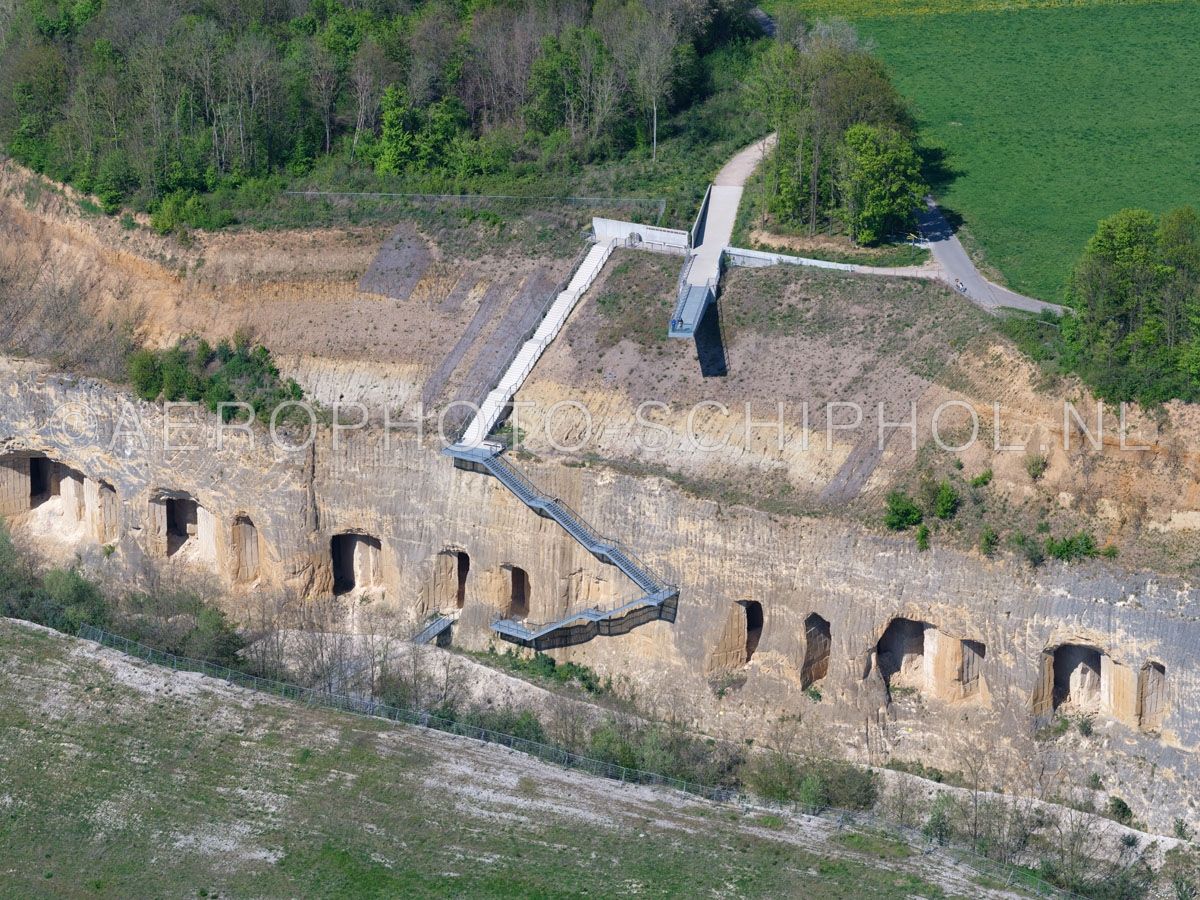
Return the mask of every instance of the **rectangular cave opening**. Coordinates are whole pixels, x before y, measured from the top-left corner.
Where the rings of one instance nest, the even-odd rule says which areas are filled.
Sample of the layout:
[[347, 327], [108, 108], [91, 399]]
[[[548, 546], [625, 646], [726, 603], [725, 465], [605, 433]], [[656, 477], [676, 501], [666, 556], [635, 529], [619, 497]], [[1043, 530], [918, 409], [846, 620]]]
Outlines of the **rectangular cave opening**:
[[59, 486], [54, 462], [48, 458], [35, 456], [29, 459], [29, 491], [30, 509], [35, 508], [58, 494]]
[[1100, 709], [1101, 691], [1102, 653], [1098, 648], [1086, 645], [1064, 644], [1055, 650], [1053, 656], [1053, 709], [1057, 711], [1063, 708], [1077, 712], [1096, 712]]
[[821, 616], [813, 612], [805, 621], [805, 652], [801, 675], [802, 686], [806, 688], [823, 679], [828, 672], [831, 648], [831, 624]]
[[195, 537], [198, 531], [199, 505], [195, 500], [188, 497], [168, 498], [164, 501], [166, 516], [167, 555], [172, 556], [185, 546], [191, 538]]
[[892, 619], [877, 645], [876, 658], [879, 671], [888, 687], [920, 688], [924, 686], [925, 676], [925, 631], [930, 627], [927, 623], [903, 618]]
[[470, 556], [464, 551], [458, 551], [456, 554], [456, 608], [461, 609], [465, 606], [467, 580], [470, 569]]
[[759, 601], [748, 600], [750, 601], [739, 601], [739, 605], [744, 609], [745, 617], [745, 662], [749, 663], [761, 640], [764, 623], [763, 607]]
[[338, 595], [351, 592], [359, 588], [375, 587], [379, 579], [379, 562], [381, 550], [381, 541], [368, 535], [353, 533], [334, 535], [331, 541], [331, 555], [333, 574], [333, 592]]
[[515, 566], [511, 568], [511, 589], [507, 617], [513, 619], [524, 619], [528, 617], [530, 610], [530, 583], [528, 574], [524, 569]]

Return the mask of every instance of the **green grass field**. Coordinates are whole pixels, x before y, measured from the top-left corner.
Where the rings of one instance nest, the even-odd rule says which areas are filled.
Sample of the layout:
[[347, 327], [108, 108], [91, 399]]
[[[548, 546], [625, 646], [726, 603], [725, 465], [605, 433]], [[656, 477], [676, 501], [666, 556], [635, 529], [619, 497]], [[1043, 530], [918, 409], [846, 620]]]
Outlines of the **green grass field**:
[[943, 149], [954, 178], [937, 192], [947, 207], [963, 217], [989, 262], [1017, 289], [1053, 301], [1098, 220], [1126, 206], [1142, 206], [1157, 212], [1183, 203], [1200, 204], [1200, 68], [1196, 41], [1200, 31], [1200, 3], [1038, 2], [1031, 0], [853, 0], [778, 0], [768, 8], [778, 11], [785, 3], [812, 16], [846, 16], [876, 43], [902, 92], [912, 101], [926, 143]]
[[546, 765], [529, 756], [462, 738], [279, 701], [196, 676], [142, 664], [57, 634], [0, 622], [0, 897], [538, 897], [679, 896], [853, 898], [979, 896], [977, 876], [958, 870], [947, 873], [897, 841], [801, 823], [665, 792], [625, 785]]

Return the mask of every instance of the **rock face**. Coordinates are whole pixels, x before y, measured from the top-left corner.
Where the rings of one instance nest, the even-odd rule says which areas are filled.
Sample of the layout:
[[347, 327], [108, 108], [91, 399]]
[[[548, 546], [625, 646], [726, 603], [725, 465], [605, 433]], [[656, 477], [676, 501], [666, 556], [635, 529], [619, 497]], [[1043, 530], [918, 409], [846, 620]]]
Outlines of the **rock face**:
[[[881, 762], [893, 756], [961, 770], [964, 756], [990, 758], [996, 783], [1031, 786], [1048, 795], [1104, 766], [1140, 820], [1165, 829], [1176, 815], [1200, 822], [1184, 800], [1200, 771], [1194, 751], [1200, 748], [1200, 597], [1186, 584], [1120, 570], [1113, 563], [1026, 565], [938, 547], [919, 553], [910, 538], [887, 537], [828, 517], [780, 517], [692, 497], [664, 479], [631, 477], [597, 467], [521, 463], [535, 481], [681, 585], [676, 622], [653, 622], [619, 638], [603, 638], [555, 654], [595, 667], [658, 712], [725, 738], [772, 740], [781, 719], [798, 717], [860, 758]], [[206, 415], [191, 429], [175, 425], [196, 415], [140, 403], [101, 383], [49, 374], [31, 364], [0, 365], [0, 501], [15, 528], [33, 539], [68, 545], [89, 565], [123, 567], [133, 576], [155, 558], [208, 571], [226, 583], [234, 611], [256, 590], [313, 594], [346, 588], [366, 600], [397, 604], [414, 614], [462, 608], [454, 640], [472, 648], [488, 644], [493, 619], [527, 610], [530, 622], [545, 622], [586, 607], [616, 605], [637, 590], [620, 573], [587, 554], [551, 521], [537, 517], [489, 476], [455, 469], [432, 442], [373, 430], [280, 435], [277, 447], [264, 431], [222, 430]], [[1033, 735], [1056, 709], [1095, 715], [1092, 737], [1035, 741]]]

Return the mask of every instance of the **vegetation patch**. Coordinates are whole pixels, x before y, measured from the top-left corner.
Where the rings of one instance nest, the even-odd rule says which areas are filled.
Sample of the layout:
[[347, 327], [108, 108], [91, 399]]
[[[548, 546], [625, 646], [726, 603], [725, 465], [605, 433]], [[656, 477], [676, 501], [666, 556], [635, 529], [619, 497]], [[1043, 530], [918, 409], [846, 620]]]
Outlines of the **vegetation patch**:
[[1163, 211], [1194, 196], [1195, 160], [1192, 124], [1200, 117], [1200, 69], [1194, 65], [1194, 35], [1200, 28], [1200, 6], [1194, 3], [1063, 0], [926, 0], [917, 4], [891, 0], [777, 0], [766, 7], [776, 15], [845, 16], [874, 42], [902, 94], [912, 103], [926, 148], [928, 175], [941, 202], [967, 221], [983, 252], [1017, 290], [1052, 301], [1059, 298], [1074, 259], [1098, 221], [1129, 205]]
[[239, 333], [232, 342], [222, 341], [214, 349], [205, 339], [187, 339], [165, 352], [145, 349], [134, 352], [129, 358], [129, 377], [137, 394], [146, 400], [203, 402], [210, 412], [221, 412], [227, 422], [240, 411], [239, 404], [247, 404], [256, 417], [268, 422], [277, 407], [286, 402], [301, 401], [303, 394], [298, 384], [292, 379], [283, 380], [267, 349], [261, 345], [253, 346], [247, 334]]

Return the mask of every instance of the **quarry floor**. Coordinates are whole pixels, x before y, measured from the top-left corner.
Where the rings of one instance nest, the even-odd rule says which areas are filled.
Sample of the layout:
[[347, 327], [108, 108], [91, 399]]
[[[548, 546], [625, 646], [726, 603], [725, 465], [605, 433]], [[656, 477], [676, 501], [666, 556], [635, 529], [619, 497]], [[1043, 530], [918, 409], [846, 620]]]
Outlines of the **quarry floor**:
[[124, 895], [307, 896], [602, 896], [641, 894], [661, 896], [1008, 897], [947, 857], [931, 857], [883, 835], [838, 832], [834, 822], [711, 804], [671, 791], [624, 785], [549, 766], [509, 750], [448, 735], [285, 704], [195, 674], [170, 672], [34, 626], [0, 619], [0, 753], [6, 777], [0, 789], [0, 840], [6, 848], [0, 868], [4, 889], [20, 896]]

